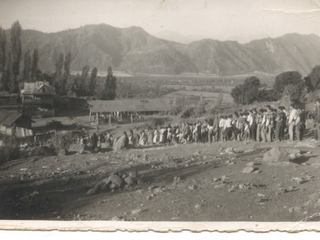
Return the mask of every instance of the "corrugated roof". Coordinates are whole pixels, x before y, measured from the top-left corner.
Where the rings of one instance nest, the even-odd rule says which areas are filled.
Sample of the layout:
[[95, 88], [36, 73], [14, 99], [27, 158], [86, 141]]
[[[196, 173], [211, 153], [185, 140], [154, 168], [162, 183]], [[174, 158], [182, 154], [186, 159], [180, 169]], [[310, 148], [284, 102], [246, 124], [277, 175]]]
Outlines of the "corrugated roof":
[[164, 112], [168, 111], [171, 109], [171, 105], [169, 101], [170, 100], [159, 98], [157, 99], [133, 99], [111, 100], [99, 100], [89, 101], [90, 109], [92, 113], [101, 112], [118, 112], [116, 111], [123, 112]]
[[20, 113], [16, 111], [11, 111], [1, 110], [0, 113], [0, 123], [1, 125], [10, 126], [19, 118], [22, 116], [22, 113]]

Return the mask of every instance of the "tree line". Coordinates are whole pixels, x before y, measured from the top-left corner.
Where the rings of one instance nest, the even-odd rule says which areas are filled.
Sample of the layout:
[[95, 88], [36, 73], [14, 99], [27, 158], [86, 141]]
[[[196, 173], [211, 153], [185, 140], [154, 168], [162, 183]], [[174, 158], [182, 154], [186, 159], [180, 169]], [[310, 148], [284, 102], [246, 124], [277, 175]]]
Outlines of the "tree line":
[[19, 91], [23, 86], [23, 82], [47, 81], [54, 87], [58, 95], [83, 96], [92, 96], [106, 100], [110, 100], [115, 99], [117, 86], [116, 82], [116, 78], [113, 74], [112, 68], [108, 66], [108, 73], [104, 80], [104, 85], [102, 89], [98, 85], [98, 69], [95, 67], [91, 68], [87, 65], [82, 68], [81, 74], [73, 75], [71, 73], [72, 55], [70, 51], [66, 53], [61, 52], [54, 57], [53, 62], [55, 71], [51, 73], [42, 72], [39, 67], [39, 52], [37, 48], [33, 49], [27, 49], [23, 51], [21, 42], [22, 28], [18, 20], [12, 24], [12, 25], [9, 31], [7, 31], [0, 26], [0, 90], [12, 93], [19, 93]]
[[271, 101], [276, 101], [280, 99], [285, 96], [288, 96], [292, 102], [299, 104], [304, 104], [306, 95], [320, 89], [320, 65], [316, 65], [312, 70], [307, 76], [303, 77], [299, 72], [295, 71], [288, 71], [278, 74], [275, 78], [275, 80], [272, 88], [270, 89], [263, 88], [259, 78], [252, 76], [245, 79], [244, 82], [238, 85], [232, 89], [231, 94], [233, 98], [235, 103], [246, 105], [256, 102]]

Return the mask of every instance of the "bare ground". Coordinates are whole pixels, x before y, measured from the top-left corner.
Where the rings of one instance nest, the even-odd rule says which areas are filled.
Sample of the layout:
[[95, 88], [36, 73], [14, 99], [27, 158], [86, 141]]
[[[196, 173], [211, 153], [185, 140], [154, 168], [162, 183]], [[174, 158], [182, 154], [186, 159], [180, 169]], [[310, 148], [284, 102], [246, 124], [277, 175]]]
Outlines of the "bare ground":
[[[200, 221], [317, 221], [320, 208], [320, 192], [318, 187], [320, 180], [320, 148], [299, 147], [299, 149], [312, 152], [311, 156], [298, 162], [278, 162], [270, 163], [262, 160], [263, 154], [273, 146], [281, 146], [289, 149], [294, 148], [295, 143], [281, 143], [263, 144], [236, 142], [201, 144], [192, 144], [127, 150], [120, 153], [77, 154], [66, 156], [34, 157], [12, 161], [0, 166], [0, 219], [101, 220]], [[86, 195], [87, 190], [114, 171], [126, 172], [137, 169], [139, 176], [139, 183], [133, 187], [111, 192], [102, 192], [90, 196]], [[254, 165], [257, 171], [243, 174], [244, 167]], [[233, 146], [235, 154], [224, 150]], [[293, 181], [297, 179], [306, 181]]]

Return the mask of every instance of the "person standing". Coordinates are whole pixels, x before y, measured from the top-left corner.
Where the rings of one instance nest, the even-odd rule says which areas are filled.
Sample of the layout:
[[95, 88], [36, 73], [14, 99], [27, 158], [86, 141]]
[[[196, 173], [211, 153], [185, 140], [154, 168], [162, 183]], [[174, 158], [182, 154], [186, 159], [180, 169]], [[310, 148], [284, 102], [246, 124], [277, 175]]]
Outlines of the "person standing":
[[316, 131], [316, 139], [319, 140], [320, 140], [320, 98], [316, 100], [314, 110], [314, 119]]
[[256, 141], [260, 142], [262, 139], [262, 130], [263, 126], [262, 122], [263, 120], [263, 116], [264, 110], [262, 109], [261, 108], [258, 112], [258, 114], [256, 116], [257, 129], [256, 130]]
[[283, 141], [284, 139], [285, 130], [286, 124], [287, 119], [286, 114], [284, 111], [285, 108], [283, 106], [279, 106], [278, 109], [276, 117], [276, 122], [275, 137], [277, 141]]
[[296, 121], [298, 117], [298, 112], [294, 105], [291, 105], [289, 114], [288, 125], [289, 139], [290, 141], [294, 141], [295, 124]]
[[257, 132], [256, 115], [256, 111], [255, 109], [251, 109], [253, 110], [249, 111], [249, 114], [247, 118], [247, 121], [249, 125], [250, 135], [250, 139], [254, 141], [256, 141]]

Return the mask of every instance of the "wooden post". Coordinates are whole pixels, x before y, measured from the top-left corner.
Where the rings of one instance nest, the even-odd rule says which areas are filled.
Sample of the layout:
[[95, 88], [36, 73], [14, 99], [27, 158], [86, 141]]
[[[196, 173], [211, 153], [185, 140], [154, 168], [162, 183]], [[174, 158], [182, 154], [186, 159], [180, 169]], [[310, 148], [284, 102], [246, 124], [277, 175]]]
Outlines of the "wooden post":
[[91, 123], [91, 118], [92, 112], [91, 114], [91, 110], [90, 108], [89, 117], [89, 123]]

